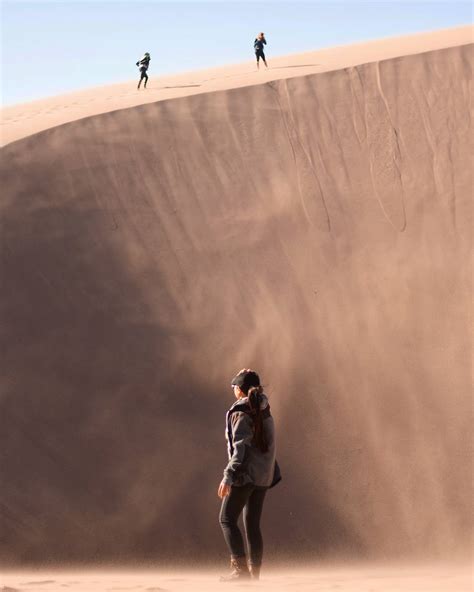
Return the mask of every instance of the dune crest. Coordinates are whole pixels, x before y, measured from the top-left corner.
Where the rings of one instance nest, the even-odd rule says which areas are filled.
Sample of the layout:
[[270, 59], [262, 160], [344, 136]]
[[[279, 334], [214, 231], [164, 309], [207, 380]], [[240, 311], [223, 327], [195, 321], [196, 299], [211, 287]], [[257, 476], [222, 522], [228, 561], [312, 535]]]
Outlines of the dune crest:
[[271, 69], [258, 71], [253, 61], [222, 67], [162, 76], [159, 70], [159, 59], [150, 72], [150, 81], [146, 90], [136, 91], [137, 80], [96, 88], [92, 88], [22, 104], [5, 107], [0, 110], [0, 144], [4, 145], [30, 135], [68, 122], [111, 111], [186, 96], [248, 86], [305, 75], [352, 67], [366, 63], [390, 59], [405, 55], [430, 51], [472, 43], [474, 26], [461, 26], [453, 28], [418, 34], [395, 37], [285, 56], [271, 57]]

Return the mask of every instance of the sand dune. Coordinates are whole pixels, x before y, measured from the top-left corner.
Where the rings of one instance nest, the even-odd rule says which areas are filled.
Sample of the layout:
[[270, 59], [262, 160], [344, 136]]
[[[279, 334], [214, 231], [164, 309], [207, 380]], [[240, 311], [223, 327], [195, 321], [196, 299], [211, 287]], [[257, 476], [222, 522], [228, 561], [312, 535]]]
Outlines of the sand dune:
[[93, 88], [1, 109], [0, 134], [0, 144], [4, 145], [37, 132], [82, 118], [119, 109], [180, 97], [259, 84], [276, 80], [356, 66], [364, 63], [389, 59], [409, 54], [424, 52], [470, 43], [473, 39], [473, 27], [465, 26], [420, 34], [390, 38], [347, 46], [334, 47], [317, 51], [269, 59], [272, 68], [257, 71], [253, 61], [217, 68], [165, 76], [159, 76], [159, 59], [155, 60], [150, 71], [150, 81], [146, 90], [136, 91], [136, 80], [104, 87]]
[[[466, 327], [470, 296], [470, 190], [469, 143], [472, 46], [465, 44], [466, 28], [450, 37], [451, 47], [427, 51], [425, 35], [395, 49], [408, 55], [379, 60], [371, 44], [371, 63], [350, 67], [351, 48], [344, 68], [269, 81], [211, 93], [203, 93], [95, 115], [26, 137], [2, 148], [1, 348], [4, 369], [0, 377], [1, 532], [0, 557], [4, 565], [69, 561], [213, 561], [225, 563], [226, 555], [217, 523], [217, 487], [225, 460], [223, 417], [232, 396], [227, 381], [243, 365], [257, 368], [265, 382], [279, 430], [279, 456], [285, 480], [269, 496], [264, 518], [268, 558], [454, 558], [469, 553], [471, 526], [470, 461], [470, 342]], [[387, 58], [385, 41], [380, 44], [381, 57]]]

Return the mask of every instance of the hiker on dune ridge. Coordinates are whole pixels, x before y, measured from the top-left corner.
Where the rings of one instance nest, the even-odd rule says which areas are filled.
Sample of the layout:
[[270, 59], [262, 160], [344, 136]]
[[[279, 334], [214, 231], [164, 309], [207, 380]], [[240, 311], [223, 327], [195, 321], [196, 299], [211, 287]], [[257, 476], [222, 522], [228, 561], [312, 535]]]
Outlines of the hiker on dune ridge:
[[137, 89], [140, 89], [141, 82], [144, 80], [144, 88], [146, 88], [148, 80], [147, 69], [148, 71], [149, 64], [151, 60], [150, 54], [147, 51], [140, 60], [136, 62], [136, 65], [139, 69], [140, 73], [140, 79], [138, 83]]
[[267, 43], [263, 31], [256, 36], [254, 43], [254, 49], [256, 57], [258, 70], [260, 66], [260, 58], [262, 59], [266, 67], [268, 68], [268, 64], [267, 64], [264, 52], [264, 47]]

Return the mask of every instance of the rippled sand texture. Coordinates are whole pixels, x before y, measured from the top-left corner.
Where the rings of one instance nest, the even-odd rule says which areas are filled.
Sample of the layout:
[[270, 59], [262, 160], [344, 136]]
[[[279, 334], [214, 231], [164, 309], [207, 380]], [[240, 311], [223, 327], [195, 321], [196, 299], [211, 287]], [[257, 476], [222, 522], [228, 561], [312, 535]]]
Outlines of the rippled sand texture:
[[243, 366], [256, 368], [263, 378], [277, 424], [283, 483], [269, 493], [263, 521], [267, 558], [382, 558], [433, 559], [463, 557], [470, 548], [471, 510], [470, 342], [468, 333], [471, 181], [469, 147], [472, 48], [462, 27], [451, 47], [431, 47], [424, 35], [396, 46], [400, 57], [377, 59], [374, 45], [370, 63], [152, 103], [72, 121], [5, 145], [1, 153], [1, 345], [0, 404], [1, 516], [0, 561], [5, 565], [146, 561], [158, 566], [204, 559], [225, 566], [226, 554], [217, 519], [219, 503], [215, 492], [225, 463], [224, 413], [233, 399], [228, 380]]

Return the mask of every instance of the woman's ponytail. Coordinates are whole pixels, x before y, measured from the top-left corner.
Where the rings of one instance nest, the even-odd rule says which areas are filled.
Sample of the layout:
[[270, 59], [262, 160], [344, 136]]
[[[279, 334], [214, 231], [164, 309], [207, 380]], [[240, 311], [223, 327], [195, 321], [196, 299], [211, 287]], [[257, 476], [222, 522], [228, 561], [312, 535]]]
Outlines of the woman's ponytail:
[[267, 442], [263, 425], [263, 420], [260, 407], [262, 398], [261, 397], [263, 390], [262, 386], [255, 386], [250, 388], [247, 394], [249, 404], [254, 420], [254, 439], [255, 443], [260, 450], [260, 451], [264, 453], [268, 451], [268, 442]]

